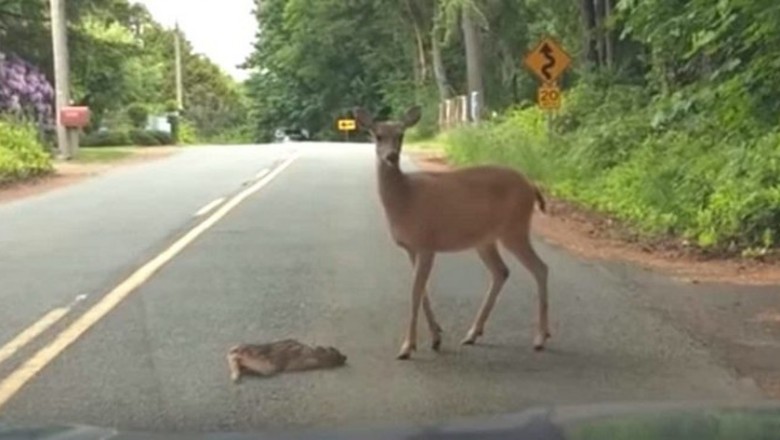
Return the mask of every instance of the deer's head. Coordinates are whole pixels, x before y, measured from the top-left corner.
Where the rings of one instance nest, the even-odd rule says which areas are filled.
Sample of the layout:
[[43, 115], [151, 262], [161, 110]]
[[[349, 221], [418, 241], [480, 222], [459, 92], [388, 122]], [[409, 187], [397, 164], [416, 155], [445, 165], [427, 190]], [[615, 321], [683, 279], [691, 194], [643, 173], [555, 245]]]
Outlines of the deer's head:
[[360, 127], [369, 131], [375, 144], [377, 157], [391, 165], [397, 166], [399, 160], [402, 147], [404, 134], [407, 129], [417, 124], [421, 117], [421, 107], [416, 105], [409, 108], [401, 119], [396, 121], [387, 121], [375, 122], [373, 118], [369, 112], [362, 108], [358, 107], [353, 112]]

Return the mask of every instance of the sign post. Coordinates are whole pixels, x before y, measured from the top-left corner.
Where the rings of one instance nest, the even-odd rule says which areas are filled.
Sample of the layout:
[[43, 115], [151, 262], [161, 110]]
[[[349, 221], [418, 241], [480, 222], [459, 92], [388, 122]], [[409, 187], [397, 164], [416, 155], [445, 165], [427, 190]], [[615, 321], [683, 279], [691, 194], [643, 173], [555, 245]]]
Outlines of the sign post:
[[355, 119], [347, 118], [342, 118], [337, 121], [337, 126], [339, 131], [342, 131], [345, 135], [345, 140], [349, 142], [349, 132], [356, 130], [356, 123]]
[[537, 91], [537, 102], [540, 108], [548, 113], [548, 136], [551, 132], [552, 113], [561, 107], [561, 92], [557, 80], [571, 64], [572, 59], [561, 47], [556, 41], [550, 38], [544, 38], [524, 57], [524, 63], [542, 82]]

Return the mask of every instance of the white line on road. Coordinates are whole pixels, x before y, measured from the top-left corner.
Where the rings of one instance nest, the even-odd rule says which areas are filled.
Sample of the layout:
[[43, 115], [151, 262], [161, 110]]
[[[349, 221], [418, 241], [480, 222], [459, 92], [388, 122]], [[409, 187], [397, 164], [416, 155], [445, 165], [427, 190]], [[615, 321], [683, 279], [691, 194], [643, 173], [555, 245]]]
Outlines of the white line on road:
[[260, 179], [262, 178], [270, 172], [271, 171], [267, 168], [261, 170], [256, 174], [255, 179]]
[[28, 382], [74, 342], [110, 312], [141, 285], [152, 277], [156, 272], [247, 198], [265, 186], [295, 161], [300, 155], [296, 154], [291, 156], [264, 178], [236, 195], [229, 200], [215, 212], [176, 241], [171, 246], [138, 269], [107, 294], [82, 315], [55, 337], [51, 343], [41, 349], [0, 383], [0, 409]]
[[226, 198], [222, 197], [208, 203], [195, 213], [194, 217], [199, 217], [204, 215], [208, 213], [223, 202]]

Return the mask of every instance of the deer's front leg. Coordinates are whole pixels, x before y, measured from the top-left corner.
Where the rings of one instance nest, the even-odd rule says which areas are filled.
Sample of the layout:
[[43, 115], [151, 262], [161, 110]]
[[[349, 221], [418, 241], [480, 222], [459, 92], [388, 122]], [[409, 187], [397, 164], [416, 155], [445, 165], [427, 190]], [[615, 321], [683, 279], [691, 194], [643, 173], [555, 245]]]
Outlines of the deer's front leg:
[[433, 252], [419, 252], [415, 254], [414, 275], [414, 280], [412, 289], [411, 314], [405, 340], [397, 357], [402, 360], [409, 359], [412, 351], [416, 349], [417, 335], [417, 324], [419, 311], [422, 300], [425, 294], [425, 289], [432, 267], [434, 256]]
[[[427, 283], [423, 294], [422, 305], [431, 336], [431, 348], [435, 351], [439, 351], [441, 346], [443, 330], [436, 320], [432, 307], [430, 299], [430, 289]], [[415, 253], [404, 247], [414, 269], [415, 264]]]

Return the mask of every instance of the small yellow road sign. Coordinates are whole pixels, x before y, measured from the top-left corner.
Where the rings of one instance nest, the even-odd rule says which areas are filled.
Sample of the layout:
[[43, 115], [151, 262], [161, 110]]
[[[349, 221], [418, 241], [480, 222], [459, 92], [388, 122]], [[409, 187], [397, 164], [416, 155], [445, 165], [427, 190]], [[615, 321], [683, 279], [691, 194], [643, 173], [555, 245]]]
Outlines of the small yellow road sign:
[[561, 104], [561, 93], [557, 84], [551, 83], [546, 83], [538, 87], [537, 100], [539, 107], [544, 110], [555, 110], [560, 108]]
[[561, 47], [557, 42], [550, 38], [545, 38], [530, 52], [524, 57], [524, 64], [530, 69], [544, 82], [548, 82], [555, 81], [568, 67], [571, 63], [571, 58]]
[[356, 130], [356, 121], [353, 119], [339, 119], [338, 122], [338, 130], [341, 131], [352, 131]]

